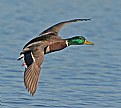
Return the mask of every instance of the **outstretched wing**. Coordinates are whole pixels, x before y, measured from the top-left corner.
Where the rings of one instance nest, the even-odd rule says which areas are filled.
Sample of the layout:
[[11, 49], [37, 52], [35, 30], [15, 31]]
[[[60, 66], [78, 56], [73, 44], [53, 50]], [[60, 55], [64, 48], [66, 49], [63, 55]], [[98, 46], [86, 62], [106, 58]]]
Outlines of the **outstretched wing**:
[[39, 49], [35, 49], [37, 50], [32, 52], [30, 51], [26, 52], [24, 55], [24, 59], [27, 66], [26, 70], [25, 68], [24, 77], [24, 81], [25, 85], [28, 90], [28, 93], [29, 91], [32, 96], [33, 96], [37, 88], [39, 77], [40, 73], [40, 69], [41, 67], [40, 66], [42, 63], [44, 59], [44, 51]]
[[72, 23], [72, 22], [85, 21], [92, 20], [90, 19], [76, 19], [72, 20], [61, 22], [52, 26], [41, 33], [38, 35], [40, 35], [50, 32], [50, 33], [53, 32], [58, 34], [61, 28], [66, 24]]
[[39, 36], [33, 39], [26, 44], [23, 49], [30, 44], [37, 41], [40, 41], [45, 38], [49, 38], [47, 37], [51, 35], [54, 36], [52, 35], [57, 36], [58, 36], [58, 34], [60, 30], [65, 24], [69, 24], [73, 22], [83, 21], [87, 21], [92, 19], [75, 19], [73, 20], [72, 20], [61, 22], [52, 26], [49, 28], [45, 30], [41, 33], [40, 32]]

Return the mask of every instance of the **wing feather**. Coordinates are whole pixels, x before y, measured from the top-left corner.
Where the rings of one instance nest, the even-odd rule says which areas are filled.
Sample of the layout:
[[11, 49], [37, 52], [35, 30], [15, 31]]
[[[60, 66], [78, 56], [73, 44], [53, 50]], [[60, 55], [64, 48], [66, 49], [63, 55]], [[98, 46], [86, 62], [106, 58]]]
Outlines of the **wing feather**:
[[[36, 65], [36, 62], [32, 62], [34, 63], [32, 64], [25, 70], [24, 75], [24, 82], [26, 87], [32, 96], [33, 96], [36, 90], [38, 81], [39, 79], [40, 72], [40, 68]], [[26, 72], [28, 73], [30, 74], [26, 74]]]
[[49, 32], [53, 32], [58, 34], [60, 30], [65, 24], [69, 24], [73, 22], [83, 21], [87, 21], [92, 19], [73, 19], [75, 20], [71, 20], [58, 23], [52, 26], [41, 33], [38, 35], [41, 35]]
[[25, 69], [24, 76], [24, 82], [26, 87], [28, 91], [33, 96], [37, 88], [39, 78], [40, 74], [40, 69], [41, 67], [40, 66], [42, 63], [44, 59], [44, 49], [40, 47], [41, 48], [35, 48], [37, 49], [31, 52], [27, 52], [31, 54], [28, 54], [28, 55], [33, 57], [23, 56], [27, 58], [24, 58], [26, 64], [27, 62], [28, 64], [27, 60], [30, 61], [27, 59], [31, 58], [35, 59], [31, 61], [33, 61], [31, 65], [26, 65], [29, 66]]

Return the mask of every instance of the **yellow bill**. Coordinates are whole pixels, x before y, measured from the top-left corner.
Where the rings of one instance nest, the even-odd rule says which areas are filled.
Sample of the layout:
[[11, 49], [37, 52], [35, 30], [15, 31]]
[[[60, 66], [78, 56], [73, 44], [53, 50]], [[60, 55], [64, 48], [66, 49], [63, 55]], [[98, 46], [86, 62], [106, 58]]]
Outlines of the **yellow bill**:
[[94, 43], [89, 41], [85, 39], [85, 40], [84, 44], [89, 45], [94, 45]]

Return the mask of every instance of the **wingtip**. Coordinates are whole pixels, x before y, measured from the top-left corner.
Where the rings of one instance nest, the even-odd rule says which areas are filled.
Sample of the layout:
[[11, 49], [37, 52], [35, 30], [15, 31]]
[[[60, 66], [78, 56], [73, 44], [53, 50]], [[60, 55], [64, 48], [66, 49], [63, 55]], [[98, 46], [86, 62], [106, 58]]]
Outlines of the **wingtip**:
[[34, 96], [34, 93], [30, 93], [31, 96]]
[[30, 95], [30, 96], [34, 96], [35, 92], [36, 91], [33, 92], [31, 91], [27, 88], [26, 88], [28, 91]]
[[92, 18], [80, 18], [71, 20], [73, 22], [86, 21], [92, 20]]
[[82, 21], [88, 21], [92, 19], [93, 18], [85, 18], [81, 19], [78, 20]]
[[24, 83], [26, 88], [30, 95], [30, 96], [34, 96], [35, 92], [36, 91], [33, 92], [32, 93], [28, 87], [27, 87], [25, 83]]

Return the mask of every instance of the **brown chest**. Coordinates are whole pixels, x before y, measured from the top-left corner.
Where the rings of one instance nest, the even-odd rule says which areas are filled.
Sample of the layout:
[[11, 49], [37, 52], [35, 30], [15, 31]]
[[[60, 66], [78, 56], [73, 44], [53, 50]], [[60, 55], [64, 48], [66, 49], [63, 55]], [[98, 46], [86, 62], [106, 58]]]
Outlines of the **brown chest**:
[[67, 47], [66, 41], [59, 41], [61, 42], [57, 42], [49, 45], [46, 49], [46, 53], [51, 53], [52, 52], [61, 50]]

